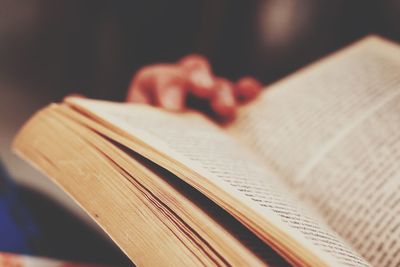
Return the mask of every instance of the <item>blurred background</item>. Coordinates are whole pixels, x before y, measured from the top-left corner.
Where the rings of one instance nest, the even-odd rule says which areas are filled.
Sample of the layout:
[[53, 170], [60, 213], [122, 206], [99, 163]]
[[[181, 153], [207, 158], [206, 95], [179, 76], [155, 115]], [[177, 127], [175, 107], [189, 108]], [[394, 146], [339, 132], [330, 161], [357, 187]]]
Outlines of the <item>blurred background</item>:
[[[38, 173], [11, 154], [9, 146], [13, 136], [22, 123], [37, 109], [70, 93], [78, 93], [94, 98], [122, 101], [133, 73], [143, 65], [159, 62], [172, 62], [190, 53], [196, 52], [208, 56], [217, 75], [226, 76], [234, 80], [244, 75], [253, 75], [266, 85], [323, 56], [370, 33], [375, 33], [400, 42], [400, 0], [253, 0], [249, 1], [227, 0], [150, 0], [146, 1], [126, 0], [116, 1], [94, 0], [0, 0], [0, 137], [1, 159], [13, 181], [17, 183], [28, 206], [35, 219], [41, 221], [41, 231], [54, 239], [32, 253], [61, 258], [102, 262], [124, 262], [122, 254], [114, 249], [105, 237], [98, 237], [89, 218], [59, 190]], [[65, 224], [69, 225], [62, 236], [57, 229]], [[64, 245], [60, 245], [58, 239], [64, 239]], [[101, 251], [111, 251], [106, 257]], [[70, 212], [79, 220], [71, 219]]]

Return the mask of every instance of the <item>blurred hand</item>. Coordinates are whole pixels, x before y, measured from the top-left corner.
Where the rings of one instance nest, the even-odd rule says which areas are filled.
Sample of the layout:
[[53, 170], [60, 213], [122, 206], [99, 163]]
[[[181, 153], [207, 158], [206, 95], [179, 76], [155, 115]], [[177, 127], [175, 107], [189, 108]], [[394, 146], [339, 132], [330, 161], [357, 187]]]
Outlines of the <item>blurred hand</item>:
[[134, 76], [128, 90], [127, 102], [144, 103], [159, 106], [166, 109], [174, 111], [181, 111], [185, 109], [188, 103], [188, 99], [193, 97], [200, 101], [205, 101], [216, 117], [224, 119], [233, 117], [239, 105], [244, 102], [254, 99], [260, 92], [261, 88], [261, 83], [250, 77], [245, 77], [234, 83], [226, 79], [220, 77], [216, 77], [212, 72], [211, 67], [207, 59], [198, 55], [190, 55], [185, 57], [175, 64], [157, 64], [143, 67]]

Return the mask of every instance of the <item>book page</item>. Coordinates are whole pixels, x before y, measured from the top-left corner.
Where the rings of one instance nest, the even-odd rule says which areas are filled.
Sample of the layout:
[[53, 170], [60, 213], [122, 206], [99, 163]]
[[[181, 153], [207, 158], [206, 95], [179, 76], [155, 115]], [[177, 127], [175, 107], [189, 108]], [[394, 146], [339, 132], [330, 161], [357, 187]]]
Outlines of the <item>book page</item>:
[[398, 111], [395, 106], [400, 106], [400, 47], [376, 37], [370, 37], [272, 86], [255, 104], [251, 104], [240, 112], [239, 118], [228, 130], [250, 148], [281, 175], [289, 186], [304, 200], [316, 206], [319, 212], [327, 218], [329, 224], [359, 252], [373, 263], [383, 267], [381, 259], [386, 258], [387, 267], [399, 265], [399, 244], [395, 245], [388, 237], [399, 238], [395, 226], [400, 222], [392, 212], [399, 214], [400, 203], [396, 204], [395, 192], [387, 189], [398, 190], [399, 176], [392, 171], [400, 165], [396, 165], [397, 155], [390, 147], [395, 147], [397, 135], [392, 129], [399, 127]]
[[400, 266], [400, 139], [400, 93], [397, 96], [381, 106], [331, 149], [325, 153], [324, 158], [309, 170], [302, 182], [296, 185], [297, 190], [301, 193], [302, 199], [314, 204], [327, 220], [329, 224], [374, 266]]
[[[311, 210], [301, 204], [299, 200], [290, 195], [287, 189], [278, 176], [263, 165], [253, 153], [237, 142], [218, 127], [196, 113], [189, 113], [180, 115], [145, 106], [138, 105], [114, 104], [98, 101], [79, 99], [71, 99], [67, 101], [75, 107], [90, 113], [110, 128], [114, 125], [116, 132], [121, 131], [131, 137], [137, 138], [136, 142], [144, 143], [152, 149], [160, 152], [166, 157], [160, 160], [137, 147], [134, 150], [179, 176], [198, 188], [205, 194], [211, 195], [218, 204], [224, 203], [224, 207], [237, 218], [243, 222], [259, 236], [269, 241], [283, 253], [287, 251], [304, 260], [305, 265], [317, 266], [322, 265], [349, 266], [369, 266], [366, 262], [353, 251]], [[175, 169], [171, 168], [172, 162], [166, 164], [165, 160], [169, 157], [181, 164], [186, 168]], [[212, 184], [221, 191], [217, 194], [213, 194]], [[298, 264], [304, 263], [295, 258], [291, 258], [292, 262]], [[112, 134], [106, 133], [109, 137], [113, 138]]]

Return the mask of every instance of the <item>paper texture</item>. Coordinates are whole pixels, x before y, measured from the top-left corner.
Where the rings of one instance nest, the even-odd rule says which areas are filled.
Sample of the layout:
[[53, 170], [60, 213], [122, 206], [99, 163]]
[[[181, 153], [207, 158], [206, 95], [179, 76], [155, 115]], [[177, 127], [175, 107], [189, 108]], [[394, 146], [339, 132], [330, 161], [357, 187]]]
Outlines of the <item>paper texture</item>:
[[361, 123], [325, 155], [324, 159], [314, 166], [307, 175], [307, 179], [297, 186], [297, 190], [302, 193], [303, 198], [314, 204], [327, 219], [328, 223], [374, 266], [399, 266], [400, 262], [400, 162], [400, 94], [377, 110], [368, 118]]
[[75, 101], [102, 118], [144, 141], [155, 149], [164, 150], [165, 154], [172, 155], [203, 176], [247, 204], [266, 219], [276, 223], [304, 246], [317, 254], [328, 262], [336, 262], [336, 265], [342, 264], [346, 266], [367, 266], [364, 260], [359, 257], [332, 231], [314, 214], [302, 206], [297, 199], [294, 199], [276, 174], [268, 170], [251, 152], [210, 122], [196, 114], [177, 115], [149, 107], [133, 105], [122, 105], [86, 100]]
[[362, 255], [374, 265], [381, 266], [398, 266], [400, 262], [400, 246], [398, 242], [400, 226], [400, 207], [399, 144], [400, 116], [400, 49], [392, 44], [383, 42], [376, 38], [369, 38], [368, 40], [342, 52], [277, 84], [263, 94], [261, 99], [241, 112], [237, 121], [229, 130], [280, 174], [296, 194], [319, 209], [330, 225]]

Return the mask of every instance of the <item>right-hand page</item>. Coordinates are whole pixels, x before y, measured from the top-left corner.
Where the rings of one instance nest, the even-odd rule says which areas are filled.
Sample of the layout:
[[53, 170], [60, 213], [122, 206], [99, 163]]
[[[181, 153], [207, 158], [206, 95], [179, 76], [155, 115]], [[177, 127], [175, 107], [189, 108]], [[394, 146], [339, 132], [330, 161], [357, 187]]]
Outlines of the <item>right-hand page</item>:
[[240, 112], [237, 120], [227, 130], [251, 148], [266, 162], [278, 171], [294, 191], [303, 199], [316, 207], [330, 225], [362, 255], [374, 265], [383, 266], [399, 266], [400, 262], [400, 93], [400, 46], [376, 37], [369, 37], [269, 87], [256, 102], [246, 107]]

